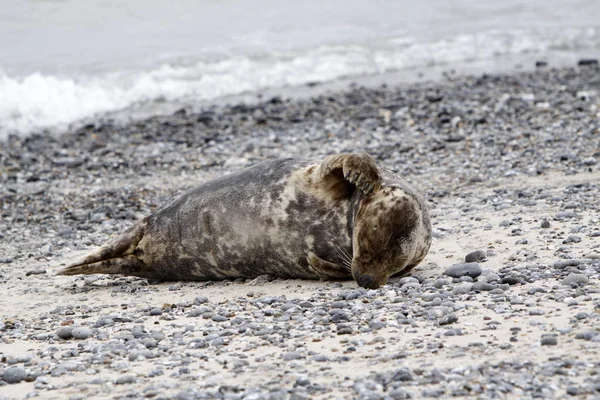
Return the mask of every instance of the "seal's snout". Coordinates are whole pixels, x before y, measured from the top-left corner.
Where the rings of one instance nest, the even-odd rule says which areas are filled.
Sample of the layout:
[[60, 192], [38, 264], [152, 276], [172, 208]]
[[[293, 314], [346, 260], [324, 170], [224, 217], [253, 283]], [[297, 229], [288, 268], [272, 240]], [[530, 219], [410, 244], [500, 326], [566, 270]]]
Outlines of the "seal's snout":
[[379, 287], [380, 286], [376, 281], [372, 275], [368, 274], [362, 274], [354, 277], [358, 285], [364, 288], [369, 289], [375, 289]]

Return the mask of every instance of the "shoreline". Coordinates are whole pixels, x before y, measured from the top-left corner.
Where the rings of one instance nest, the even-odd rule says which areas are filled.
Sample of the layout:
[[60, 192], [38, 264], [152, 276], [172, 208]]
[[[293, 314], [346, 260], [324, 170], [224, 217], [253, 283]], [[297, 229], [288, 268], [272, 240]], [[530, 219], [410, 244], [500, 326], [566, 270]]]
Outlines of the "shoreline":
[[[87, 125], [96, 125], [111, 124], [128, 125], [158, 116], [168, 116], [182, 109], [194, 113], [216, 106], [221, 107], [229, 107], [239, 104], [254, 105], [259, 104], [267, 99], [276, 97], [294, 101], [343, 92], [357, 86], [373, 89], [383, 85], [397, 86], [430, 82], [439, 84], [456, 79], [482, 75], [512, 75], [522, 73], [578, 67], [580, 62], [591, 61], [597, 63], [598, 55], [592, 49], [563, 51], [551, 50], [542, 55], [523, 54], [507, 55], [491, 60], [465, 61], [417, 66], [408, 68], [364, 75], [343, 76], [330, 81], [279, 87], [268, 87], [258, 91], [252, 91], [222, 96], [206, 100], [195, 100], [191, 97], [185, 97], [172, 101], [155, 100], [131, 105], [123, 109], [100, 114], [67, 124], [38, 129], [28, 133], [11, 133], [12, 135], [25, 136], [40, 134], [58, 135], [78, 130]], [[0, 141], [8, 139], [9, 133], [0, 131]]]
[[[493, 75], [459, 76], [447, 81], [359, 85], [294, 99], [265, 94], [263, 102], [205, 106], [121, 125], [104, 122], [56, 135], [12, 137], [0, 147], [0, 281], [3, 287], [0, 327], [0, 398], [21, 398], [34, 391], [41, 398], [63, 397], [246, 398], [364, 398], [475, 397], [563, 398], [568, 395], [592, 396], [598, 394], [600, 323], [600, 169], [600, 68], [590, 66]], [[299, 155], [318, 159], [331, 152], [368, 151], [383, 165], [396, 170], [427, 196], [436, 238], [430, 252], [411, 277], [393, 281], [378, 290], [359, 290], [354, 283], [256, 279], [244, 282], [177, 282], [152, 284], [143, 279], [104, 276], [54, 277], [57, 266], [105, 241], [193, 185], [264, 159]], [[443, 272], [476, 250], [482, 251], [480, 276], [452, 278]], [[56, 333], [63, 327], [82, 327], [80, 338], [61, 339]]]

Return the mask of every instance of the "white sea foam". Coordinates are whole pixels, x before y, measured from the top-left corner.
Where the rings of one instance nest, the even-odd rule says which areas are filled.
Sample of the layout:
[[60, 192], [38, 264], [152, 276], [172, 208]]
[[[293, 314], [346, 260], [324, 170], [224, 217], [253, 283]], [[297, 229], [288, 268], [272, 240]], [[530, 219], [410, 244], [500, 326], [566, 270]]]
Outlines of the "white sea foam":
[[458, 35], [438, 41], [420, 42], [408, 37], [399, 37], [367, 43], [347, 45], [324, 46], [294, 53], [282, 53], [263, 55], [259, 57], [239, 56], [218, 61], [196, 61], [186, 60], [185, 64], [167, 63], [153, 70], [133, 72], [116, 72], [94, 76], [64, 77], [36, 73], [19, 78], [0, 73], [0, 138], [10, 133], [27, 133], [47, 128], [60, 127], [107, 113], [150, 102], [194, 102], [269, 88], [300, 85], [312, 82], [328, 82], [342, 77], [381, 73], [389, 71], [473, 61], [492, 61], [497, 57], [525, 53], [542, 55], [554, 49], [600, 48], [600, 34], [594, 29], [564, 31], [557, 36], [525, 31], [513, 32], [493, 32]]

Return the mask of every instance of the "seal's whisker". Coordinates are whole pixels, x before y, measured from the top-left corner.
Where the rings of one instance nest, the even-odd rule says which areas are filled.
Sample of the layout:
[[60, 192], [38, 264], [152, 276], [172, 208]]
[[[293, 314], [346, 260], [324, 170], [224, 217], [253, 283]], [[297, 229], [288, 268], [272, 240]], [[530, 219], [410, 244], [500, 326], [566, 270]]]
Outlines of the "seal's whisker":
[[345, 257], [344, 258], [350, 261], [352, 260], [352, 256], [348, 253], [348, 251], [344, 249], [344, 248], [339, 245], [336, 245], [337, 248], [340, 253], [341, 254]]
[[336, 246], [338, 250], [338, 255], [342, 261], [345, 268], [349, 270], [351, 269], [352, 259], [352, 258], [347, 251], [348, 250], [343, 249], [340, 245], [336, 245]]
[[384, 247], [387, 246], [387, 245], [391, 239], [391, 238], [393, 234], [393, 231], [388, 238], [384, 246]]
[[350, 268], [352, 261], [341, 254], [339, 254], [339, 256], [343, 263], [345, 267]]

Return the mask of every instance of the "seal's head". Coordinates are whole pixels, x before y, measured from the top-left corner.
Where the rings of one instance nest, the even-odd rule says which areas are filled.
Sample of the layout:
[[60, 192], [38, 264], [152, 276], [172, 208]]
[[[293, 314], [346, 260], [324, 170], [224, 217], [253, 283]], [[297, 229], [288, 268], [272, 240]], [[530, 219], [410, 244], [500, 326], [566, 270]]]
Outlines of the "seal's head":
[[[353, 230], [353, 258], [351, 268], [353, 277], [359, 286], [371, 289], [377, 288], [386, 283], [390, 276], [403, 272], [408, 272], [412, 266], [418, 264], [427, 252], [429, 245], [421, 242], [423, 222], [423, 215], [417, 200], [398, 187], [384, 187], [361, 200]], [[426, 244], [425, 252], [421, 249]]]

